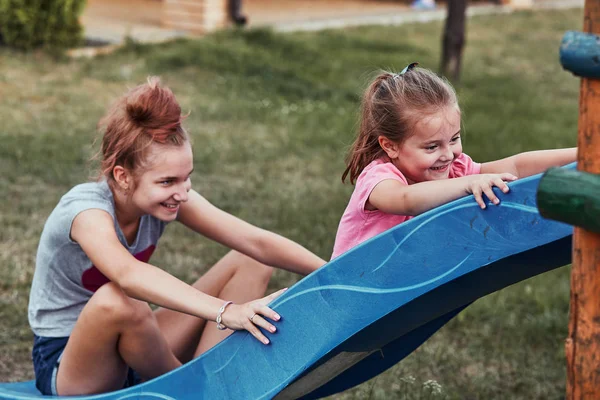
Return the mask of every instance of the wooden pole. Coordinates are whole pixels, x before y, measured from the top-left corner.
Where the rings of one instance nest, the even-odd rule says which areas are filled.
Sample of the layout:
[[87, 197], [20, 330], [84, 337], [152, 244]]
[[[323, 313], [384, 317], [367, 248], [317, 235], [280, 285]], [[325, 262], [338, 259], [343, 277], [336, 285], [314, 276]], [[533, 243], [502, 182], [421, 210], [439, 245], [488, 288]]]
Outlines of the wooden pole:
[[[575, 226], [571, 287], [569, 333], [565, 345], [567, 364], [567, 381], [566, 396], [567, 400], [590, 399], [600, 399], [600, 235]], [[600, 173], [600, 79], [588, 78], [583, 77], [581, 81], [580, 92], [580, 107], [578, 137], [578, 169], [584, 171], [596, 174]], [[585, 0], [583, 31], [600, 34], [600, 0]]]

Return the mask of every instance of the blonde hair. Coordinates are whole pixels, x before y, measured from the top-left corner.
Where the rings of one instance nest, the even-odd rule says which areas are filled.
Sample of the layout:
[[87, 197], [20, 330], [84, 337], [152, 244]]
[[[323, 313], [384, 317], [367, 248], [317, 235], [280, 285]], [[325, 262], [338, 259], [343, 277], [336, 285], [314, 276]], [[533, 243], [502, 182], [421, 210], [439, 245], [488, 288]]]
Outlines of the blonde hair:
[[415, 124], [424, 116], [433, 114], [450, 105], [454, 105], [458, 108], [457, 96], [451, 84], [444, 78], [427, 69], [421, 68], [413, 68], [404, 73], [396, 74], [385, 71], [379, 74], [368, 87], [363, 95], [359, 131], [346, 159], [347, 167], [342, 176], [342, 183], [349, 175], [350, 183], [354, 184], [362, 171], [367, 165], [385, 154], [378, 141], [378, 136], [383, 136], [397, 143], [401, 143], [410, 136]]

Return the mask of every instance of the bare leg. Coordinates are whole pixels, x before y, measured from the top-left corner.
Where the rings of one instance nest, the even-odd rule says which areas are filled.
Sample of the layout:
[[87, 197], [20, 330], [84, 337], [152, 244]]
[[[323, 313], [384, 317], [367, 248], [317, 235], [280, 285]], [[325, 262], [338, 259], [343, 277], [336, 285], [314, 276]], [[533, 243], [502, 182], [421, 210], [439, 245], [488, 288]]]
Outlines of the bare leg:
[[161, 375], [181, 365], [170, 349], [148, 304], [128, 297], [116, 284], [109, 283], [102, 286], [91, 298], [80, 315], [63, 354], [57, 376], [57, 390], [60, 395], [79, 395], [99, 393], [120, 389], [125, 381], [128, 365], [135, 369], [143, 378], [148, 379]]
[[[246, 268], [244, 264], [246, 260], [238, 260], [236, 272], [221, 290], [217, 297], [237, 303], [244, 303], [264, 296], [266, 290], [272, 273], [272, 269], [254, 261], [254, 265], [250, 265]], [[210, 321], [205, 328], [194, 356], [196, 357], [208, 350], [231, 334], [232, 330], [217, 330], [215, 322]]]
[[[192, 285], [197, 289], [212, 296], [239, 303], [257, 299], [264, 295], [273, 269], [235, 251], [231, 251], [227, 254], [199, 279]], [[161, 330], [173, 352], [181, 362], [187, 362], [194, 357], [199, 346], [199, 342], [202, 342], [202, 352], [213, 346], [232, 332], [228, 331], [218, 331], [214, 323], [210, 323], [208, 329], [204, 329], [206, 324], [206, 320], [163, 308], [154, 311]]]

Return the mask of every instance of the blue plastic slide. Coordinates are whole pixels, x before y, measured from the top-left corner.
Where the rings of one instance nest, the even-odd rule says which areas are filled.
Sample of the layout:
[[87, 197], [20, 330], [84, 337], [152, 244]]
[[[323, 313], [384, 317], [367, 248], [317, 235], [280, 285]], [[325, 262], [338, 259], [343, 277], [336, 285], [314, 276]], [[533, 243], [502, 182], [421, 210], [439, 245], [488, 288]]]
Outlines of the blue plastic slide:
[[[402, 360], [460, 311], [476, 299], [530, 277], [570, 263], [572, 226], [543, 219], [536, 208], [536, 192], [540, 175], [512, 182], [510, 194], [498, 193], [502, 204], [481, 210], [471, 196], [455, 201], [423, 214], [372, 239], [332, 261], [293, 286], [270, 305], [283, 316], [269, 346], [262, 345], [247, 333], [238, 331], [202, 356], [176, 370], [138, 386], [102, 395], [74, 397], [69, 399], [179, 399], [315, 399], [350, 388], [378, 374]], [[34, 399], [42, 397], [31, 382], [0, 384], [0, 399]], [[574, 163], [564, 168], [576, 168]]]

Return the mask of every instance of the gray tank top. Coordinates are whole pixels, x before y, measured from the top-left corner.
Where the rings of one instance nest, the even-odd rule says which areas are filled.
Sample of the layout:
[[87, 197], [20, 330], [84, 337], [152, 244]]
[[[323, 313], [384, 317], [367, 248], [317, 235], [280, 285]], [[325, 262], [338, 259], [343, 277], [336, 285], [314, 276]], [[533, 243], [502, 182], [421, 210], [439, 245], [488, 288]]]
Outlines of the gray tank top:
[[144, 215], [141, 219], [137, 235], [133, 244], [129, 245], [116, 220], [113, 195], [106, 181], [79, 184], [64, 195], [45, 223], [38, 247], [35, 270], [30, 295], [28, 315], [30, 325], [35, 335], [49, 337], [62, 337], [69, 336], [81, 311], [87, 302], [98, 288], [109, 281], [92, 263], [79, 245], [70, 238], [71, 225], [75, 217], [84, 210], [99, 209], [108, 212], [112, 217], [119, 240], [128, 251], [141, 261], [148, 262], [167, 224], [150, 215]]

